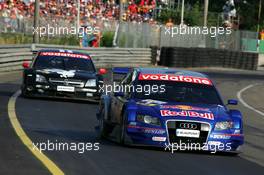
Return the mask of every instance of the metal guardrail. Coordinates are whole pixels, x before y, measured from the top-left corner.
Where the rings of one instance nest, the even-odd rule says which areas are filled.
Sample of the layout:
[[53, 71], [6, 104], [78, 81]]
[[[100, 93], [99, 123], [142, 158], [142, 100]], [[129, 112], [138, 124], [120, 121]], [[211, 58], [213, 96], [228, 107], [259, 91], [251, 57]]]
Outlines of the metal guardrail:
[[26, 61], [31, 61], [34, 55], [32, 51], [37, 51], [43, 49], [55, 49], [74, 50], [90, 54], [96, 66], [97, 67], [112, 68], [110, 67], [123, 66], [137, 67], [140, 66], [147, 66], [151, 65], [151, 48], [82, 48], [74, 46], [53, 45], [39, 44], [27, 44], [25, 45], [0, 45], [0, 72], [12, 71], [17, 70], [21, 70], [23, 61], [28, 60]]

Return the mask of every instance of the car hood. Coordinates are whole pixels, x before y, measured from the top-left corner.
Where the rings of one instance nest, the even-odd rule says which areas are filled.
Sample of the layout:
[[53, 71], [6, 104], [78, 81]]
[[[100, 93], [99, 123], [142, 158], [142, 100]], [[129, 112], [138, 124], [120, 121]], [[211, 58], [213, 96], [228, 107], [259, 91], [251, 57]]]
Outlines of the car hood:
[[94, 72], [74, 70], [70, 70], [54, 69], [42, 69], [40, 70], [36, 70], [36, 74], [37, 73], [49, 78], [59, 78], [72, 79], [70, 78], [77, 79], [82, 79], [86, 80], [89, 79], [94, 78], [96, 77], [96, 73]]
[[138, 112], [139, 110], [141, 114], [151, 115], [152, 116], [157, 116], [165, 120], [169, 119], [188, 120], [211, 122], [231, 120], [230, 115], [229, 117], [228, 111], [225, 107], [221, 105], [199, 104], [181, 103], [169, 102], [159, 101], [148, 99], [145, 100], [136, 100], [137, 110]]

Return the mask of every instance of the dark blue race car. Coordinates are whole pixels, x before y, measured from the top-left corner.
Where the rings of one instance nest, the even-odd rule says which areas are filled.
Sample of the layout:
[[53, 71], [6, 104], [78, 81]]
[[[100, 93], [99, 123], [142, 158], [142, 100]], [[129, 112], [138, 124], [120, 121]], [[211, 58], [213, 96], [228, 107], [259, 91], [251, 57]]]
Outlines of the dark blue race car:
[[[134, 68], [129, 71], [119, 84], [114, 83], [110, 93], [109, 89], [110, 85], [104, 89], [106, 94], [101, 97], [99, 110], [97, 116], [99, 123], [98, 129], [101, 136], [109, 138], [118, 141], [123, 144], [162, 147], [170, 149], [183, 150], [196, 150], [232, 152], [238, 153], [239, 147], [244, 143], [242, 116], [239, 110], [231, 110], [226, 107], [212, 81], [206, 75], [195, 72], [164, 68]], [[237, 105], [237, 100], [228, 100], [228, 105]], [[122, 73], [122, 69], [114, 69], [114, 73]]]

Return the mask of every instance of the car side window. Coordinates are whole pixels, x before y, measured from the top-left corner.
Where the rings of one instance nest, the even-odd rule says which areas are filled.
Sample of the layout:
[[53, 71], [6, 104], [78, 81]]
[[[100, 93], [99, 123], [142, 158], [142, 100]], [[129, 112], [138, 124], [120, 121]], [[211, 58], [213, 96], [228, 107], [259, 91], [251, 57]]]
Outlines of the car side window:
[[32, 58], [32, 63], [31, 63], [33, 66], [34, 67], [36, 61], [39, 55], [39, 53], [36, 53]]
[[123, 80], [121, 83], [123, 85], [129, 84], [131, 82], [132, 78], [132, 73], [129, 73]]
[[137, 74], [137, 71], [132, 71], [134, 72], [131, 72], [129, 76], [128, 76], [126, 80], [127, 80], [124, 85], [125, 87], [126, 85], [125, 98], [129, 98], [133, 92], [134, 88], [133, 87], [133, 83], [136, 78]]

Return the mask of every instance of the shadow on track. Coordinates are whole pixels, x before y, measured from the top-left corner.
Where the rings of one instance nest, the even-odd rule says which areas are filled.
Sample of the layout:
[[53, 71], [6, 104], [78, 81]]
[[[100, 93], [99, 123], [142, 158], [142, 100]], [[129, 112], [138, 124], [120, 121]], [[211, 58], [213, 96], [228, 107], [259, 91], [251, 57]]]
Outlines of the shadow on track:
[[70, 103], [85, 104], [96, 105], [100, 102], [91, 101], [87, 100], [74, 99], [66, 98], [61, 97], [63, 98], [57, 97], [23, 97], [21, 94], [19, 97], [24, 99], [37, 100], [47, 101], [56, 102], [65, 102], [69, 103], [70, 101]]
[[222, 156], [235, 157], [239, 157], [237, 153], [229, 152], [220, 152], [212, 153], [209, 151], [195, 151], [187, 150], [183, 151], [179, 150], [175, 150], [173, 153], [169, 150], [165, 150], [165, 148], [156, 147], [146, 146], [140, 146], [126, 145], [122, 145], [114, 141], [107, 139], [99, 139], [97, 136], [97, 141], [100, 142], [100, 145], [111, 146], [115, 146], [118, 148], [123, 148], [137, 150], [152, 151], [163, 152], [167, 154], [186, 154], [190, 155], [194, 154], [197, 155], [214, 156]]

